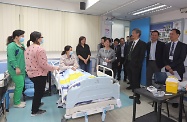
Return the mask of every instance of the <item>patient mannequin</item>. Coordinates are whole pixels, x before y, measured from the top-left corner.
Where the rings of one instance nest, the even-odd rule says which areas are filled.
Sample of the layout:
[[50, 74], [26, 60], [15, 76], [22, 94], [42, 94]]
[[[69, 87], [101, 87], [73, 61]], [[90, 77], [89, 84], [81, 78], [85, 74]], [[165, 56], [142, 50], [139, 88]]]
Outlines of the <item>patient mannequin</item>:
[[76, 71], [76, 70], [79, 66], [77, 62], [76, 56], [73, 54], [72, 47], [68, 45], [64, 47], [64, 50], [61, 55], [62, 55], [60, 59], [60, 70], [63, 71], [68, 69], [72, 69], [72, 70]]

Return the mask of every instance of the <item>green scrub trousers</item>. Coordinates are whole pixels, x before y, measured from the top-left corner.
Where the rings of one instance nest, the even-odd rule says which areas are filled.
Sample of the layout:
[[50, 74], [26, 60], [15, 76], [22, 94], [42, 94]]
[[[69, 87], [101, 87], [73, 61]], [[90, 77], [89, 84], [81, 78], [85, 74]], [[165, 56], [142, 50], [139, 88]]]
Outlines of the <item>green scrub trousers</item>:
[[15, 84], [14, 95], [13, 99], [14, 103], [14, 105], [17, 105], [21, 103], [21, 99], [20, 101], [21, 98], [24, 86], [25, 75], [15, 75], [10, 77], [12, 78], [12, 79]]

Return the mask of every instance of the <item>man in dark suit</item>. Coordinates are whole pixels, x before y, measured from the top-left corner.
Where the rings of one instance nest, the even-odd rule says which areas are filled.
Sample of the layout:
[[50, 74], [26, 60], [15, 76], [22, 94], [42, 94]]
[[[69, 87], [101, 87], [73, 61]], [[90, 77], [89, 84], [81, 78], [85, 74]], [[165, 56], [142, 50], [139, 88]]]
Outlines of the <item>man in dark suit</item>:
[[112, 64], [112, 69], [114, 73], [114, 78], [115, 78], [120, 64], [120, 56], [119, 51], [120, 53], [120, 48], [119, 43], [120, 41], [117, 37], [114, 41], [113, 48], [111, 48], [115, 51], [116, 59]]
[[183, 43], [179, 41], [180, 31], [177, 29], [172, 29], [172, 31], [170, 33], [170, 38], [171, 42], [167, 44], [166, 45], [164, 51], [164, 63], [166, 71], [168, 71], [172, 74], [174, 74], [173, 70], [174, 71], [177, 71], [180, 77], [181, 77], [181, 82], [183, 79], [183, 75], [185, 71], [184, 63], [186, 56], [186, 45]]
[[126, 43], [125, 42], [124, 38], [121, 38], [120, 41], [120, 51], [119, 49], [120, 53], [119, 51], [120, 59], [120, 64], [118, 70], [118, 76], [117, 80], [120, 80], [121, 78], [121, 73], [122, 67], [123, 65], [124, 73], [124, 81], [127, 81], [127, 74], [126, 70], [125, 65], [127, 54], [127, 47], [128, 47]]
[[100, 42], [97, 46], [97, 51], [99, 52], [100, 49], [104, 47], [104, 42], [106, 39], [106, 37], [102, 37], [101, 40], [101, 44]]
[[[142, 68], [142, 64], [145, 57], [146, 45], [146, 43], [140, 40], [141, 32], [142, 31], [137, 28], [134, 28], [132, 32], [133, 40], [129, 45], [128, 51], [127, 62], [127, 70], [128, 76], [130, 83], [130, 87], [127, 88], [132, 89], [132, 91], [133, 93], [136, 88], [140, 88], [141, 72]], [[139, 99], [140, 99], [140, 95], [139, 94], [135, 94], [136, 98], [137, 105], [141, 103]], [[131, 99], [133, 99], [133, 96], [128, 97]]]
[[127, 46], [130, 42], [130, 36], [126, 36], [126, 40]]
[[147, 84], [145, 85], [150, 86], [152, 85], [152, 77], [154, 73], [158, 72], [162, 71], [161, 70], [164, 66], [163, 57], [163, 53], [165, 45], [164, 43], [158, 40], [159, 36], [160, 35], [158, 31], [152, 31], [151, 34], [151, 41], [147, 43], [147, 69], [146, 76]]
[[[181, 79], [180, 81], [184, 80], [183, 79], [183, 75], [185, 71], [184, 63], [186, 56], [186, 45], [183, 43], [179, 41], [180, 31], [177, 29], [172, 29], [172, 31], [170, 33], [170, 38], [171, 42], [167, 44], [166, 45], [164, 51], [164, 61], [165, 69], [168, 73], [169, 72], [174, 75], [174, 71], [178, 71], [177, 72], [179, 75]], [[172, 107], [176, 108], [178, 107], [178, 103], [172, 103]]]

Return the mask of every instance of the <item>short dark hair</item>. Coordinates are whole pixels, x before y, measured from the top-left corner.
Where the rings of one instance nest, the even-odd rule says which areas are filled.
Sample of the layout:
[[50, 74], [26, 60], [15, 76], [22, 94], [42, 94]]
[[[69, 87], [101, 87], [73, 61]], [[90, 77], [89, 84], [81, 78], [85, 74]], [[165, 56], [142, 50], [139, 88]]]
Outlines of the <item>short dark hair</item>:
[[40, 37], [41, 39], [41, 33], [36, 31], [35, 31], [30, 34], [30, 38], [27, 42], [27, 47], [31, 46], [30, 45], [30, 41], [32, 41], [34, 43], [39, 43], [37, 41]]
[[100, 38], [106, 40], [106, 37], [105, 37]]
[[180, 35], [181, 34], [180, 30], [176, 29], [175, 29], [170, 30], [173, 31], [174, 30], [176, 33]]
[[141, 35], [141, 30], [139, 28], [135, 28], [131, 31], [134, 31], [139, 34], [139, 38]]
[[111, 43], [111, 39], [110, 38], [106, 38], [104, 41], [104, 42], [109, 41], [109, 43]]
[[70, 50], [72, 47], [69, 45], [68, 45], [64, 47], [64, 51], [62, 51], [61, 55], [67, 54], [65, 53]]
[[125, 36], [128, 37], [130, 36]]
[[13, 31], [12, 35], [8, 37], [7, 38], [7, 44], [5, 45], [7, 45], [14, 41], [14, 40], [16, 36], [20, 36], [24, 34], [26, 32], [22, 30], [16, 30], [14, 31]]
[[152, 34], [153, 33], [157, 33], [159, 37], [160, 33], [156, 30], [152, 31], [151, 32], [151, 36]]
[[120, 40], [117, 38], [113, 40], [115, 41], [113, 42], [117, 41], [119, 44]]

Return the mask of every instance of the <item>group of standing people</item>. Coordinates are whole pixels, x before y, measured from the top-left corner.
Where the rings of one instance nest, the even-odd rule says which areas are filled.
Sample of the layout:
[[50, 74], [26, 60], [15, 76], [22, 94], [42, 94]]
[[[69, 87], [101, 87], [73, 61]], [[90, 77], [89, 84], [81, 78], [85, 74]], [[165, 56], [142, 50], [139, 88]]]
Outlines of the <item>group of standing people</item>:
[[[114, 44], [112, 46], [110, 39], [106, 38], [104, 40], [104, 45], [103, 43], [104, 48], [101, 48], [98, 53], [98, 56], [99, 64], [107, 67], [112, 69], [114, 73], [114, 78], [115, 78], [117, 74], [117, 80], [121, 80], [121, 76], [122, 66], [124, 70], [124, 81], [127, 81], [127, 77], [128, 77], [130, 86], [126, 88], [133, 91], [135, 91], [133, 90], [140, 87], [140, 83], [142, 64], [145, 57], [146, 45], [146, 43], [140, 40], [141, 32], [139, 29], [135, 28], [132, 32], [132, 34], [131, 38], [129, 37], [127, 37], [128, 41], [126, 43], [124, 38], [114, 40]], [[140, 103], [139, 96], [137, 93], [137, 99], [136, 101], [139, 105]], [[130, 98], [133, 98], [133, 96], [130, 96]], [[107, 73], [105, 74], [112, 75], [108, 73]], [[99, 44], [102, 45], [102, 42]], [[101, 38], [102, 39], [105, 37]]]
[[[183, 73], [185, 72], [184, 62], [186, 57], [187, 51], [186, 44], [179, 41], [180, 31], [177, 29], [172, 29], [170, 33], [170, 38], [171, 42], [166, 44], [160, 41], [159, 40], [159, 31], [151, 31], [151, 41], [146, 44], [146, 43], [140, 40], [141, 32], [138, 28], [133, 29], [131, 37], [127, 37], [127, 43], [124, 38], [119, 39], [115, 39], [113, 44], [111, 43], [111, 39], [104, 37], [101, 38], [101, 42], [98, 46], [98, 65], [102, 65], [109, 68], [113, 70], [115, 78], [117, 74], [117, 80], [121, 79], [122, 66], [124, 70], [124, 81], [127, 81], [127, 77], [128, 78], [130, 86], [126, 88], [133, 91], [137, 88], [140, 88], [140, 83], [142, 66], [146, 51], [148, 52], [146, 57], [147, 63], [147, 74], [146, 72], [147, 80], [147, 86], [152, 85], [152, 77], [155, 72], [160, 72], [163, 67], [165, 67], [165, 70], [173, 74], [177, 71], [182, 81], [183, 77]], [[44, 104], [41, 100], [43, 96], [45, 90], [47, 75], [48, 71], [72, 69], [75, 70], [79, 67], [87, 72], [90, 72], [90, 61], [91, 53], [89, 45], [86, 44], [86, 39], [83, 35], [79, 38], [79, 42], [76, 48], [76, 53], [79, 60], [78, 63], [76, 57], [73, 53], [71, 45], [65, 46], [64, 50], [61, 55], [59, 67], [49, 65], [47, 61], [46, 51], [40, 46], [44, 42], [44, 38], [40, 32], [35, 31], [30, 34], [30, 38], [27, 42], [27, 48], [22, 44], [24, 41], [24, 30], [15, 30], [12, 35], [7, 38], [7, 57], [8, 71], [12, 79], [15, 84], [14, 97], [14, 107], [21, 108], [25, 107], [26, 103], [21, 101], [21, 96], [23, 91], [24, 85], [25, 76], [28, 75], [28, 76], [34, 84], [34, 88], [35, 90], [32, 105], [31, 115], [33, 116], [47, 112], [44, 110], [40, 110], [40, 106]], [[140, 104], [140, 95], [136, 94], [136, 99], [137, 104]], [[111, 72], [106, 70], [105, 74], [112, 75]], [[129, 96], [130, 100], [134, 98], [133, 96]]]
[[35, 31], [30, 34], [30, 38], [27, 42], [27, 47], [26, 49], [23, 43], [24, 43], [24, 33], [26, 33], [22, 30], [15, 30], [12, 34], [12, 36], [7, 37], [7, 59], [8, 71], [12, 79], [15, 84], [14, 97], [13, 96], [14, 107], [19, 108], [23, 108], [26, 106], [26, 102], [22, 102], [21, 99], [22, 94], [24, 89], [24, 85], [26, 74], [34, 84], [34, 95], [33, 99], [31, 112], [31, 116], [34, 116], [45, 113], [47, 111], [39, 108], [44, 104], [41, 100], [44, 94], [48, 72], [51, 71], [58, 70], [62, 70], [70, 68], [74, 70], [76, 70], [80, 65], [80, 68], [88, 72], [89, 72], [90, 62], [90, 58], [91, 54], [89, 46], [86, 43], [86, 38], [82, 36], [79, 39], [79, 43], [77, 46], [76, 51], [77, 55], [79, 58], [79, 66], [77, 61], [76, 56], [73, 55], [72, 47], [71, 46], [67, 46], [65, 47], [60, 60], [60, 66], [55, 66], [49, 65], [47, 60], [46, 51], [40, 45], [44, 42], [44, 38], [40, 32]]
[[[114, 78], [115, 78], [117, 74], [117, 80], [121, 80], [121, 73], [122, 67], [123, 65], [124, 73], [124, 81], [127, 81], [127, 77], [128, 78], [130, 86], [125, 89], [130, 90], [132, 90], [132, 93], [136, 88], [140, 88], [141, 72], [144, 59], [148, 60], [147, 61], [146, 66], [147, 67], [146, 74], [146, 86], [148, 86], [152, 85], [152, 76], [157, 72], [161, 72], [162, 67], [163, 69], [164, 67], [166, 71], [172, 73], [170, 74], [174, 74], [174, 71], [178, 71], [177, 72], [181, 78], [181, 82], [183, 79], [183, 75], [185, 71], [184, 62], [186, 57], [187, 51], [187, 45], [179, 41], [180, 31], [177, 29], [172, 29], [170, 33], [170, 38], [171, 42], [166, 44], [163, 42], [159, 41], [159, 32], [155, 30], [151, 32], [151, 39], [152, 40], [147, 43], [143, 42], [140, 38], [141, 34], [141, 30], [137, 28], [136, 28], [132, 30], [132, 35], [129, 37], [127, 37], [127, 42], [125, 42], [124, 38], [119, 39], [115, 39], [113, 44], [112, 46], [110, 39], [103, 37], [101, 38], [101, 42], [98, 46], [99, 52], [98, 50], [99, 64], [100, 64], [112, 69], [114, 73]], [[136, 101], [139, 105], [141, 103], [139, 94], [136, 94]], [[133, 96], [129, 96], [130, 100], [131, 99], [135, 98]], [[107, 42], [111, 43], [110, 44], [105, 43]], [[108, 48], [108, 45], [110, 45], [110, 48]], [[99, 47], [103, 47], [100, 50]], [[110, 75], [112, 74], [108, 73], [106, 73]], [[107, 47], [104, 46], [106, 45]]]
[[[25, 102], [21, 102], [21, 96], [23, 91], [25, 78], [27, 74], [28, 76], [34, 84], [34, 89], [35, 89], [33, 101], [32, 105], [31, 116], [33, 116], [47, 112], [38, 108], [45, 103], [41, 102], [41, 99], [45, 90], [45, 88], [48, 70], [49, 71], [59, 70], [59, 67], [49, 65], [47, 61], [47, 58], [45, 50], [41, 47], [39, 46], [44, 42], [43, 37], [40, 32], [35, 31], [30, 34], [30, 38], [27, 42], [27, 48], [23, 45], [24, 39], [24, 33], [26, 33], [22, 30], [15, 30], [12, 35], [7, 38], [7, 59], [8, 71], [12, 79], [15, 84], [14, 97], [13, 96], [14, 107], [20, 108], [24, 108], [27, 104]], [[30, 45], [31, 40], [32, 41], [32, 45]]]
[[[126, 37], [127, 41], [128, 40], [126, 43], [124, 38], [118, 39], [119, 38], [114, 39], [113, 44], [112, 41], [110, 38], [103, 37], [101, 38], [101, 42], [102, 43], [98, 44], [97, 50], [98, 48], [98, 55], [97, 55], [99, 62], [98, 64], [103, 65], [103, 63], [104, 59], [108, 58], [109, 59], [114, 59], [106, 65], [105, 66], [112, 69], [114, 73], [114, 79], [117, 75], [117, 80], [120, 80], [121, 78], [121, 72], [123, 68], [124, 70], [124, 81], [127, 81], [127, 73], [125, 67], [126, 58], [127, 54], [128, 46], [131, 41], [129, 36]], [[108, 51], [106, 50], [106, 46], [111, 50]], [[109, 53], [110, 52], [114, 55], [108, 55]], [[110, 74], [108, 73], [110, 75], [111, 75], [111, 71]]]

